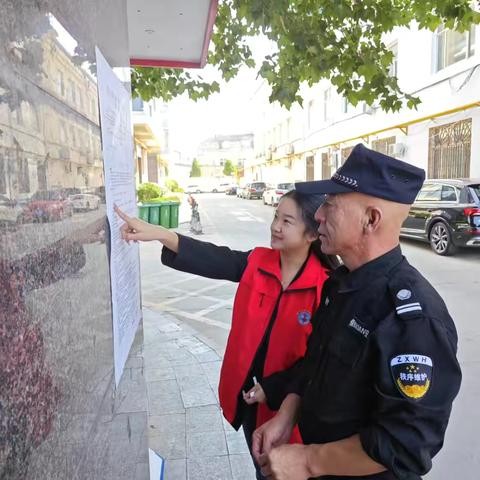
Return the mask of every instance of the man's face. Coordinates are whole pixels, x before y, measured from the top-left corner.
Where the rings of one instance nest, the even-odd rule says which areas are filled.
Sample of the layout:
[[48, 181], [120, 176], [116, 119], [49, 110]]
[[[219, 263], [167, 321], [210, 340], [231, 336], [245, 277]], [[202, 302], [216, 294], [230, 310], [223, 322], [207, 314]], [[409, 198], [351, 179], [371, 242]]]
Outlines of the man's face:
[[355, 201], [355, 194], [345, 194], [327, 195], [325, 202], [318, 209], [315, 215], [315, 219], [320, 225], [318, 230], [322, 246], [321, 248], [323, 253], [341, 255], [355, 248], [361, 241], [363, 228], [362, 223], [362, 210], [360, 204]]

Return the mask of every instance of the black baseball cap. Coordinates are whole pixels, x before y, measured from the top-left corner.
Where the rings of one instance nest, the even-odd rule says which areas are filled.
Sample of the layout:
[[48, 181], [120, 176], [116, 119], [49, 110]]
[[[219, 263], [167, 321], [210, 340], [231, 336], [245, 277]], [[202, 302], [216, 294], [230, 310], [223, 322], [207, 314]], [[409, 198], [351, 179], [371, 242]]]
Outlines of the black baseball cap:
[[412, 204], [425, 179], [425, 171], [412, 165], [368, 148], [361, 144], [357, 144], [344, 163], [329, 180], [301, 182], [295, 184], [296, 191], [307, 194], [333, 194], [357, 192], [399, 203]]

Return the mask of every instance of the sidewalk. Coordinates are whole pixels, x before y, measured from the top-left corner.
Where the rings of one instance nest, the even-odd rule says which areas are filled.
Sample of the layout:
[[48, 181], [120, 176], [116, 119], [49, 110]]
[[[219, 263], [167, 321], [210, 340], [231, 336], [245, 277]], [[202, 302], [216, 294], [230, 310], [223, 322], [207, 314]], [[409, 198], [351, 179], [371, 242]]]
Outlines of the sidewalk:
[[[161, 265], [160, 258], [161, 245], [150, 243], [141, 245], [142, 289], [144, 328], [144, 355], [145, 375], [147, 383], [149, 447], [165, 459], [165, 480], [253, 480], [255, 475], [253, 466], [242, 431], [236, 432], [223, 418], [219, 409], [217, 388], [225, 339], [229, 330], [232, 300], [236, 287], [233, 283], [203, 279], [171, 270]], [[202, 240], [216, 241], [213, 235], [203, 235]], [[187, 233], [188, 225], [181, 225], [178, 231]], [[199, 334], [192, 326], [201, 327], [203, 334]], [[207, 334], [210, 327], [212, 335]]]

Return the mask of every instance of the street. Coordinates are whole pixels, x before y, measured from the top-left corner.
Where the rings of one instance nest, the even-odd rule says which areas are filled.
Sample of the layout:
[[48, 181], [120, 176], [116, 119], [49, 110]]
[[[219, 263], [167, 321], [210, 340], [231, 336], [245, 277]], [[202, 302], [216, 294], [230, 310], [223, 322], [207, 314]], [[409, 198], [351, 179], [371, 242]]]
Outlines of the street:
[[[402, 242], [403, 253], [409, 260], [433, 285], [443, 297], [456, 324], [459, 336], [459, 350], [458, 355], [463, 371], [463, 383], [460, 393], [455, 402], [443, 449], [435, 459], [431, 473], [424, 478], [431, 480], [449, 480], [456, 478], [463, 480], [477, 480], [480, 467], [480, 440], [477, 433], [480, 429], [480, 416], [477, 411], [480, 400], [480, 380], [478, 374], [480, 363], [480, 325], [478, 321], [478, 309], [480, 250], [460, 250], [454, 257], [441, 257], [433, 253], [428, 244], [408, 240]], [[143, 304], [153, 310], [167, 312], [197, 332], [199, 337], [222, 356], [229, 329], [233, 297], [237, 286], [229, 282], [209, 280], [173, 272], [160, 264], [160, 248], [158, 244], [144, 244], [141, 249], [142, 263], [142, 278], [154, 283], [156, 288], [143, 289]], [[269, 246], [269, 226], [274, 210], [271, 206], [264, 206], [261, 200], [245, 200], [220, 194], [196, 195], [204, 233], [195, 238], [229, 246], [234, 249], [247, 250], [255, 246]], [[181, 225], [178, 232], [188, 234], [188, 225]], [[434, 375], [442, 375], [442, 371], [434, 371]]]

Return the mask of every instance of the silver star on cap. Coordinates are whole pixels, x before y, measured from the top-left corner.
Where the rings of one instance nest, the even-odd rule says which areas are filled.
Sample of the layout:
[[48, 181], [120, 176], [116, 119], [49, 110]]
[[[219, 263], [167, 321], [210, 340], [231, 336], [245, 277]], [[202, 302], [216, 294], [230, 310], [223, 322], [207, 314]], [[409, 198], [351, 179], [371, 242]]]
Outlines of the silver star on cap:
[[410, 290], [406, 289], [401, 289], [397, 294], [397, 298], [400, 300], [405, 300], [410, 299], [412, 294]]

